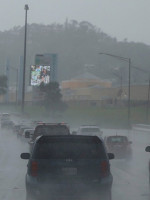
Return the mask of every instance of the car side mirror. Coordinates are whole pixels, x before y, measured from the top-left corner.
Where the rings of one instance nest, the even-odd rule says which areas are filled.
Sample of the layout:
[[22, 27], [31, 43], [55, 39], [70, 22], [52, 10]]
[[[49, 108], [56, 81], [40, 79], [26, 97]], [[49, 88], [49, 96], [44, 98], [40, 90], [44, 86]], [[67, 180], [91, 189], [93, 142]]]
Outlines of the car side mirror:
[[25, 133], [25, 138], [30, 138], [30, 133], [31, 132], [27, 131]]
[[113, 153], [108, 153], [108, 156], [109, 160], [116, 158], [115, 157]]
[[145, 149], [146, 152], [150, 152], [150, 146], [147, 146]]
[[30, 157], [30, 153], [21, 153], [20, 157], [22, 158], [20, 159], [29, 159]]

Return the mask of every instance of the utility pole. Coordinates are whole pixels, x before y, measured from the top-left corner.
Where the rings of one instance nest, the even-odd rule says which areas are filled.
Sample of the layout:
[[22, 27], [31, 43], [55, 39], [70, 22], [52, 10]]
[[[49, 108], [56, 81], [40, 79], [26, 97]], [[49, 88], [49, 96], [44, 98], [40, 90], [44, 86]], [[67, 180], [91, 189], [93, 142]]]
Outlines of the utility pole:
[[128, 85], [128, 127], [130, 130], [131, 125], [130, 122], [131, 124], [130, 120], [131, 116], [131, 100], [130, 96], [131, 82], [131, 59], [129, 58], [128, 60], [129, 64], [129, 68], [128, 73], [129, 71], [129, 75], [128, 78], [129, 76]]
[[9, 85], [10, 71], [10, 62], [9, 58], [7, 58], [6, 63], [6, 70], [7, 84], [7, 89], [6, 93], [5, 98], [6, 103], [9, 103]]
[[26, 4], [24, 8], [25, 10], [25, 27], [24, 42], [24, 52], [23, 67], [23, 77], [22, 92], [22, 101], [21, 110], [23, 114], [24, 112], [24, 106], [25, 92], [25, 76], [26, 62], [26, 44], [27, 30], [27, 12], [29, 9], [28, 5]]
[[120, 56], [107, 53], [102, 52], [98, 54], [103, 55], [105, 55], [113, 57], [123, 61], [128, 62], [128, 126], [129, 130], [131, 125], [130, 123], [132, 123], [130, 121], [131, 117], [130, 113], [131, 113], [130, 109], [131, 105], [130, 93], [131, 83], [131, 59], [129, 58], [124, 57]]
[[148, 86], [148, 90], [147, 103], [146, 115], [147, 123], [149, 123], [149, 107], [150, 93], [150, 74], [149, 77], [149, 81], [147, 82], [149, 82]]

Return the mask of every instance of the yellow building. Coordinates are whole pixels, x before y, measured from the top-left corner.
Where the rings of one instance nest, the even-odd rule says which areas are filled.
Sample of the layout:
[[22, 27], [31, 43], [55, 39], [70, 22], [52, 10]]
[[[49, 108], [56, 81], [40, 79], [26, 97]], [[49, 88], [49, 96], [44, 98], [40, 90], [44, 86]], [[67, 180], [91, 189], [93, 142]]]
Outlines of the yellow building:
[[112, 87], [112, 83], [111, 82], [107, 80], [103, 80], [99, 78], [98, 77], [93, 75], [93, 74], [87, 72], [85, 73], [80, 75], [71, 79], [71, 80], [62, 81], [61, 86], [63, 90], [66, 89], [72, 89], [70, 90], [76, 89], [90, 87], [97, 85], [103, 87], [108, 88]]
[[[91, 74], [87, 73], [84, 73], [86, 74], [77, 77], [70, 80], [64, 81], [62, 82], [61, 87], [63, 98], [63, 100], [69, 103], [74, 102], [87, 103], [99, 105], [108, 104], [115, 104], [116, 102], [120, 103], [124, 101], [128, 102], [128, 85], [124, 85], [121, 89], [120, 86], [112, 86], [111, 82], [106, 80], [102, 80]], [[130, 97], [131, 101], [142, 102], [146, 102], [148, 98], [148, 90], [149, 86], [148, 85], [144, 85], [140, 84], [142, 85], [131, 85], [130, 90]]]

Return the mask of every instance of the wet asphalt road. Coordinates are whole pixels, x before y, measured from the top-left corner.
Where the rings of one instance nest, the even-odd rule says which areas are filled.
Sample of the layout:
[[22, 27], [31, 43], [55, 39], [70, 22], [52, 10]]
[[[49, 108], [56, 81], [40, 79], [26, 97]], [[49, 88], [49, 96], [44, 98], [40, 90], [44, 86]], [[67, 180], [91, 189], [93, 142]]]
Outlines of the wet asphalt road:
[[[112, 200], [149, 200], [148, 170], [148, 162], [150, 158], [150, 153], [145, 152], [145, 147], [150, 144], [150, 133], [145, 133], [122, 130], [118, 130], [117, 133], [118, 134], [128, 135], [130, 139], [133, 143], [132, 145], [133, 149], [133, 158], [130, 162], [123, 159], [121, 160], [111, 160], [111, 169], [114, 179], [112, 191]], [[19, 140], [15, 134], [10, 131], [5, 131], [0, 130], [0, 200], [25, 200], [25, 177], [27, 161], [20, 158], [20, 152], [28, 152], [28, 144]], [[112, 135], [116, 134], [116, 130], [103, 130], [103, 135]]]

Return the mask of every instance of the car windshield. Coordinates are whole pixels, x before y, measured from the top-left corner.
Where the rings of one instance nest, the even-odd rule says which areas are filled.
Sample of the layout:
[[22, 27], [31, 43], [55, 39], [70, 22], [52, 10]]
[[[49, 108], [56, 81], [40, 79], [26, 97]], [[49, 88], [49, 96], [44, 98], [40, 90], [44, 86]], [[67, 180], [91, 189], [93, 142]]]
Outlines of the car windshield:
[[[109, 169], [113, 178], [112, 187], [108, 187], [107, 181], [99, 180], [110, 190], [108, 200], [150, 200], [150, 153], [145, 152], [145, 148], [150, 145], [150, 0], [0, 0], [0, 7], [0, 131], [0, 200], [46, 200], [40, 196], [40, 189], [31, 184], [26, 187], [25, 176], [27, 172], [28, 160], [20, 160], [20, 153], [32, 153], [37, 137], [43, 135], [52, 135], [97, 136], [101, 139], [104, 139], [105, 151], [115, 154], [115, 150], [120, 155], [124, 150], [128, 151], [124, 158], [120, 159], [121, 155], [110, 161]], [[54, 154], [59, 148], [66, 156], [66, 149], [77, 157], [88, 148], [85, 144], [76, 146], [63, 143], [59, 146], [55, 143], [46, 149], [52, 148]], [[71, 197], [64, 197], [64, 184], [59, 191], [63, 193], [61, 197], [51, 197], [45, 199], [96, 200], [88, 195], [84, 198], [72, 198], [71, 184], [68, 184], [68, 193]], [[95, 177], [90, 183], [96, 190], [98, 182]], [[22, 126], [31, 127], [35, 132], [23, 131]], [[56, 127], [46, 126], [50, 124], [56, 124], [67, 125], [68, 129], [64, 126]], [[77, 183], [73, 189], [77, 191], [79, 187]], [[49, 190], [54, 190], [53, 186], [48, 185]], [[81, 182], [83, 187], [89, 183]], [[38, 197], [32, 197], [31, 191]], [[127, 139], [118, 136], [127, 136]], [[93, 155], [87, 153], [86, 157]], [[44, 184], [39, 185], [44, 188]], [[97, 198], [101, 200], [106, 198]]]
[[10, 119], [10, 115], [8, 114], [2, 114], [1, 118], [2, 120], [5, 119]]
[[92, 132], [90, 133], [95, 132], [100, 132], [99, 128], [81, 128], [81, 132], [83, 133], [87, 133]]

